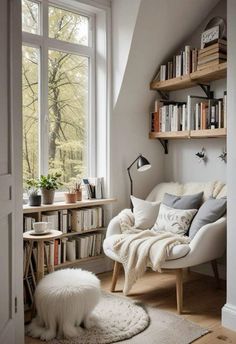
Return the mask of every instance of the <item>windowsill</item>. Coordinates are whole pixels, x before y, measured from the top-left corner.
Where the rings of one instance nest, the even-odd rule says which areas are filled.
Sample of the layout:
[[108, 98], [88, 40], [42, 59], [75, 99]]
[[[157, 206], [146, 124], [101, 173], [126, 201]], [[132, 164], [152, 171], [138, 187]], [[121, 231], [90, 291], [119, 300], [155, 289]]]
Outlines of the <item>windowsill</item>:
[[112, 203], [116, 201], [116, 199], [114, 198], [108, 198], [104, 199], [86, 199], [88, 200], [83, 199], [82, 201], [78, 201], [75, 203], [71, 203], [59, 202], [59, 201], [49, 205], [34, 206], [24, 205], [23, 208], [23, 214], [35, 213], [43, 211], [49, 211], [66, 209], [81, 208], [91, 206], [103, 205]]

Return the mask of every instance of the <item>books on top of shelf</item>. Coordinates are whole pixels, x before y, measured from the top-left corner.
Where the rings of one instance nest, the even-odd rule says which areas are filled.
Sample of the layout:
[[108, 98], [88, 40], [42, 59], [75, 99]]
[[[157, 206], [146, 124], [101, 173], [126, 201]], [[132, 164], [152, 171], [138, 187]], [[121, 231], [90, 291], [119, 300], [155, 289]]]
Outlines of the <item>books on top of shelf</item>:
[[84, 191], [85, 191], [83, 195], [85, 199], [91, 199], [93, 198], [98, 199], [102, 199], [103, 197], [103, 177], [91, 177], [89, 178], [85, 178], [83, 179]]
[[198, 49], [195, 48], [191, 49], [190, 45], [186, 45], [182, 51], [181, 50], [179, 54], [173, 56], [172, 60], [169, 61], [165, 64], [160, 65], [160, 69], [153, 80], [154, 81], [163, 81], [182, 76], [187, 75], [197, 70]]
[[197, 71], [198, 70], [203, 70], [203, 69], [211, 67], [224, 62], [227, 60], [227, 41], [223, 40], [219, 40], [218, 42], [208, 46], [205, 48], [199, 50]]

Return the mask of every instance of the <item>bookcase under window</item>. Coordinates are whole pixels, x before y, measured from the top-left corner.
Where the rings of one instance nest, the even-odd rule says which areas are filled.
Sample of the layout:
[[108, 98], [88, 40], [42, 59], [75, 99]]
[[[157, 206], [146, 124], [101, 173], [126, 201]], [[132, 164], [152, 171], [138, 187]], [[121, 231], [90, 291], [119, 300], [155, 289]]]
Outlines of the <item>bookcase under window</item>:
[[[62, 268], [77, 267], [84, 268], [97, 273], [110, 270], [111, 266], [110, 262], [105, 256], [102, 248], [106, 233], [106, 229], [109, 207], [115, 200], [113, 197], [108, 199], [99, 199], [85, 200], [72, 204], [66, 204], [63, 202], [58, 202], [51, 205], [44, 205], [36, 207], [32, 207], [27, 205], [23, 207], [23, 232], [33, 230], [33, 223], [36, 221], [43, 221], [51, 223], [50, 228], [58, 230], [62, 232], [61, 237], [52, 241], [45, 241], [44, 247], [45, 269], [45, 273]], [[32, 309], [34, 291], [36, 286], [37, 244], [33, 244], [32, 254], [29, 261], [28, 257], [30, 242], [24, 241], [24, 299], [25, 311]], [[25, 272], [27, 264], [27, 275]]]

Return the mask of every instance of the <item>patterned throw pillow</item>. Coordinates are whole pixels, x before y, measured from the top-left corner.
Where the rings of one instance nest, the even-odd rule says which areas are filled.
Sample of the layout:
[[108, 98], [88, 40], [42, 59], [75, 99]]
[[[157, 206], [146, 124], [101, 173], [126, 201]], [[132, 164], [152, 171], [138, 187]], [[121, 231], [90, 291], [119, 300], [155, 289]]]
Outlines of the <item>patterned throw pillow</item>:
[[190, 226], [191, 222], [193, 218], [197, 212], [197, 209], [190, 209], [186, 210], [170, 208], [162, 203], [160, 207], [159, 213], [154, 226], [153, 229], [157, 231], [165, 231], [172, 232], [176, 234], [183, 235], [187, 232]]

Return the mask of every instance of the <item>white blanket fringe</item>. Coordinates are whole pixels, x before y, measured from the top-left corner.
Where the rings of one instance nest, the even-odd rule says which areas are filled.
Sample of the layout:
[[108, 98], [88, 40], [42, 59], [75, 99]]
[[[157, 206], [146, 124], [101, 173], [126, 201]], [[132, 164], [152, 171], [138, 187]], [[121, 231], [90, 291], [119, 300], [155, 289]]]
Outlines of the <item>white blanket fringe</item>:
[[[161, 266], [168, 255], [169, 250], [174, 246], [180, 244], [187, 244], [191, 241], [188, 237], [179, 235], [169, 232], [159, 232], [152, 230], [142, 230], [134, 228], [134, 220], [132, 212], [126, 209], [119, 214], [120, 222], [123, 226], [122, 230], [123, 234], [120, 235], [114, 243], [113, 247], [123, 265], [125, 273], [125, 282], [123, 291], [126, 296], [135, 282], [143, 275], [146, 270], [147, 266], [149, 266], [155, 271], [161, 272]], [[155, 243], [155, 251], [150, 251]]]

